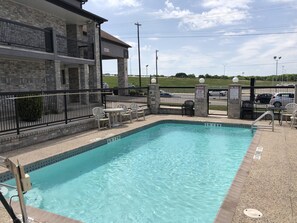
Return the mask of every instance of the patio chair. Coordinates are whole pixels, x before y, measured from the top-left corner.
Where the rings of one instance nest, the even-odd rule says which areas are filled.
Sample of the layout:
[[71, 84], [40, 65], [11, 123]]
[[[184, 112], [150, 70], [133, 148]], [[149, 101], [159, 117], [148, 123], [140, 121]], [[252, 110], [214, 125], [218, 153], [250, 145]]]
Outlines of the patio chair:
[[110, 129], [111, 127], [111, 123], [109, 115], [104, 112], [103, 108], [99, 107], [94, 107], [92, 110], [92, 112], [96, 121], [98, 122], [98, 130], [102, 129], [101, 128], [100, 122], [102, 122], [106, 124], [107, 122], [107, 125]]
[[244, 100], [246, 101], [242, 101], [241, 109], [240, 114], [240, 118], [243, 119], [248, 119], [246, 118], [254, 119], [254, 105], [253, 101], [252, 101]]
[[297, 109], [297, 104], [295, 103], [288, 103], [285, 107], [285, 109], [282, 114], [282, 117], [285, 118], [286, 123], [288, 119], [289, 116], [289, 118], [291, 117], [293, 112]]
[[143, 108], [139, 107], [136, 103], [132, 103], [130, 106], [132, 115], [134, 112], [136, 116], [137, 121], [139, 117], [142, 116], [144, 121], [145, 119], [145, 112]]
[[123, 110], [123, 112], [120, 112], [120, 121], [122, 125], [123, 119], [125, 119], [127, 117], [129, 117], [130, 123], [132, 123], [132, 115], [131, 110], [126, 107], [126, 105], [122, 104], [120, 104], [116, 107], [124, 109]]
[[290, 116], [291, 123], [290, 125], [292, 129], [294, 125], [296, 128], [297, 124], [297, 109], [295, 110], [294, 110], [291, 117]]
[[192, 100], [187, 100], [181, 105], [182, 115], [182, 116], [185, 115], [194, 116], [194, 101]]

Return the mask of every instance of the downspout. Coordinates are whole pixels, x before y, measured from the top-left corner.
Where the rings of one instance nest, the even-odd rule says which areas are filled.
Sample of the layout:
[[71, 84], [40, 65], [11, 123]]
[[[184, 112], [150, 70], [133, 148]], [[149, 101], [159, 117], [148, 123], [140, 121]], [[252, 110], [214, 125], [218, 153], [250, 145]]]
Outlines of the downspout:
[[102, 90], [103, 88], [103, 76], [102, 61], [102, 47], [101, 32], [101, 25], [100, 23], [98, 28], [99, 30], [99, 48], [100, 54], [99, 52], [99, 57], [100, 63], [99, 61], [100, 67], [100, 80], [101, 78], [100, 86]]

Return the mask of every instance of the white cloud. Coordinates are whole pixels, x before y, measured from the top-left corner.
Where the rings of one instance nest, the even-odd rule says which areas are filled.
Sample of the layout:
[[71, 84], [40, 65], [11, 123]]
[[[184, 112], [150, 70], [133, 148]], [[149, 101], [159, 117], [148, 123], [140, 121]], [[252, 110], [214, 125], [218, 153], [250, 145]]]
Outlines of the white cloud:
[[[273, 63], [273, 56], [277, 55], [282, 56], [282, 61], [297, 57], [297, 52], [290, 49], [294, 48], [297, 44], [297, 34], [289, 35], [276, 35], [262, 36], [256, 37], [251, 40], [245, 42], [238, 48], [236, 52], [237, 52], [234, 56], [229, 62], [233, 64], [243, 64], [243, 61], [249, 61], [249, 63]], [[286, 41], [283, 40], [286, 39]]]
[[154, 37], [151, 37], [147, 39], [153, 41], [157, 41], [161, 38]]
[[139, 0], [89, 0], [88, 4], [89, 3], [92, 3], [97, 5], [99, 7], [106, 7], [117, 8], [128, 7], [135, 8], [141, 6], [141, 4]]
[[233, 32], [224, 32], [223, 35], [226, 36], [238, 36], [243, 35], [256, 33], [256, 30], [243, 30], [245, 31]]
[[[209, 65], [213, 64], [213, 58], [213, 57], [214, 56], [205, 54], [198, 46], [194, 47], [190, 45], [185, 45], [178, 48], [173, 52], [171, 51], [160, 52], [158, 56], [159, 60], [159, 66], [160, 74], [174, 75], [178, 72], [195, 73], [196, 75], [201, 74], [201, 67], [211, 66]], [[174, 67], [175, 73], [169, 73], [172, 69], [172, 67]], [[152, 59], [152, 65], [154, 61]], [[186, 57], [184, 56], [187, 55]]]
[[192, 15], [192, 13], [188, 10], [183, 10], [178, 7], [176, 7], [168, 0], [165, 1], [165, 6], [166, 6], [164, 10], [161, 10], [161, 9], [157, 12], [153, 13], [159, 16], [163, 19], [175, 19], [184, 18], [184, 17]]
[[232, 0], [204, 0], [202, 4], [203, 8], [204, 6], [208, 10], [201, 13], [194, 13], [187, 9], [182, 9], [179, 7], [174, 6], [170, 0], [165, 0], [165, 8], [153, 13], [163, 19], [180, 19], [179, 27], [184, 27], [191, 30], [199, 30], [213, 27], [221, 25], [228, 25], [236, 23], [241, 22], [249, 18], [248, 8], [248, 4], [251, 0], [239, 0], [235, 2]]
[[276, 3], [287, 3], [296, 2], [296, 0], [268, 0], [269, 2]]
[[202, 2], [202, 6], [206, 8], [217, 8], [221, 7], [234, 8], [239, 8], [246, 9], [248, 8], [248, 4], [252, 1], [250, 0], [235, 0], [237, 1], [231, 0], [203, 0]]

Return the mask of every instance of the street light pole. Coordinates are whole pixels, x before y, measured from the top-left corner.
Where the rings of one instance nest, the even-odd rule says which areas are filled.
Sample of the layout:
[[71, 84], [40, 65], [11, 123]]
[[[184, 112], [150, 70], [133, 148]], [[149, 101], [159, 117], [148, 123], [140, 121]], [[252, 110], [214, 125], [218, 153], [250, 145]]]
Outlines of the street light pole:
[[225, 77], [226, 69], [226, 64], [222, 65], [224, 66], [224, 75]]
[[160, 51], [156, 50], [156, 83], [158, 83], [158, 52]]
[[277, 82], [278, 68], [278, 62], [281, 58], [281, 56], [277, 57], [279, 56], [274, 56], [274, 60], [276, 61], [276, 80]]
[[142, 25], [140, 24], [138, 22], [134, 24], [137, 26], [137, 31], [138, 47], [138, 56], [139, 72], [139, 87], [141, 87], [141, 69], [140, 54], [140, 46], [139, 31], [139, 27]]
[[[150, 65], [146, 65], [146, 77], [148, 77], [148, 66]], [[150, 79], [149, 83], [151, 83], [151, 76]]]
[[284, 66], [283, 64], [282, 69], [282, 86], [283, 84], [283, 79], [285, 71]]

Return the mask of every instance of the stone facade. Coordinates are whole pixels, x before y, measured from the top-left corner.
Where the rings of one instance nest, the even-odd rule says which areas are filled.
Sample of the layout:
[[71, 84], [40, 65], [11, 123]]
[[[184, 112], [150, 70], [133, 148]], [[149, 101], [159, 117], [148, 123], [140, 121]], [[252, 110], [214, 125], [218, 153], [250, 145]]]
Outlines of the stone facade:
[[[118, 87], [121, 88], [127, 88], [128, 86], [128, 74], [127, 63], [127, 59], [123, 58], [121, 58], [117, 60], [118, 64]], [[119, 95], [127, 95], [128, 93], [128, 91], [126, 90], [121, 90], [120, 88], [119, 93]]]
[[0, 91], [18, 91], [41, 90], [46, 90], [45, 70], [46, 70], [44, 61], [30, 61], [18, 60], [4, 59], [0, 58]]
[[86, 120], [74, 123], [70, 123], [67, 125], [55, 126], [29, 132], [25, 132], [19, 135], [6, 136], [0, 137], [0, 143], [1, 147], [0, 149], [0, 153], [2, 153], [22, 148], [35, 144], [47, 141], [53, 139], [65, 136], [71, 135], [88, 130], [97, 128], [97, 123], [92, 119]]
[[160, 105], [160, 92], [159, 85], [157, 84], [150, 84], [149, 87], [148, 104], [148, 108], [149, 106], [150, 113], [154, 114], [158, 114], [159, 113]]
[[[46, 28], [51, 27], [56, 30], [58, 34], [66, 36], [66, 24], [63, 20], [45, 12], [40, 11], [23, 5], [18, 4], [12, 1], [6, 0], [0, 0], [0, 18], [3, 18], [33, 26], [41, 28]], [[20, 38], [25, 38], [25, 36], [20, 36]]]
[[241, 102], [242, 92], [241, 85], [235, 84], [231, 84], [230, 86], [229, 84], [228, 95], [228, 118], [238, 119], [240, 118], [241, 106]]
[[[9, 57], [13, 59], [0, 59], [0, 91], [14, 91], [47, 90], [52, 90], [88, 88], [100, 88], [100, 68], [99, 45], [99, 34], [95, 22], [83, 25], [69, 24], [65, 21], [46, 12], [22, 5], [12, 1], [8, 1], [0, 0], [0, 18], [6, 19], [1, 21], [0, 30], [0, 35], [3, 31], [0, 41], [12, 43], [9, 47], [16, 48], [21, 47], [24, 51], [39, 50], [48, 52], [54, 55], [53, 59], [49, 60], [40, 60], [36, 54], [36, 58], [32, 57], [30, 59], [24, 56]], [[74, 58], [86, 52], [78, 52], [78, 40], [90, 41], [95, 42], [95, 50], [96, 56], [93, 65], [84, 64], [84, 61], [77, 62], [74, 60], [69, 67], [69, 62], [64, 63], [62, 59], [57, 57], [57, 55], [71, 56]], [[53, 50], [47, 51], [46, 38], [53, 38]], [[78, 75], [70, 75], [69, 68], [73, 69], [77, 69]], [[94, 48], [80, 48], [89, 51], [93, 54]], [[90, 69], [81, 69], [80, 66], [90, 66]], [[95, 82], [89, 82], [89, 73]], [[81, 79], [85, 82], [76, 84]], [[52, 33], [43, 29], [52, 30]], [[9, 19], [13, 23], [5, 21]], [[85, 78], [79, 78], [81, 74]], [[60, 71], [63, 70], [63, 77]], [[87, 70], [92, 72], [84, 72]]]
[[195, 116], [203, 117], [207, 117], [208, 115], [208, 100], [207, 92], [208, 94], [208, 89], [207, 85], [203, 84], [198, 84], [200, 85], [196, 85], [195, 92]]

